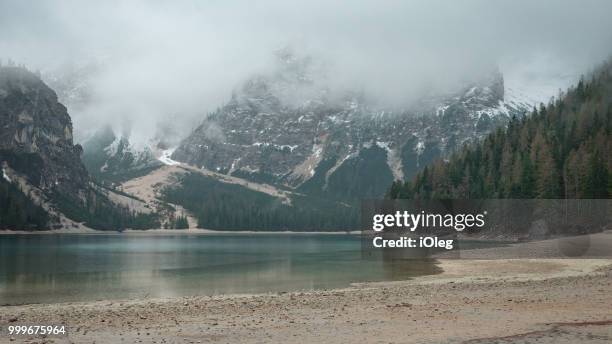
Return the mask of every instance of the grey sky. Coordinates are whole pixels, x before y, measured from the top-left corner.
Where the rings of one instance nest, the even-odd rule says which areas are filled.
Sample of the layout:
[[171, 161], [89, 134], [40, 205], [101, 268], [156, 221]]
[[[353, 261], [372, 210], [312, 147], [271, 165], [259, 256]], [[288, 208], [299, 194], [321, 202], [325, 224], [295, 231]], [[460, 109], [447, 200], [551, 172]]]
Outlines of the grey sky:
[[607, 57], [612, 49], [612, 1], [600, 0], [564, 1], [560, 0], [510, 1], [465, 0], [459, 1], [281, 1], [19, 1], [1, 0], [0, 5], [0, 58], [11, 58], [30, 67], [48, 70], [67, 64], [77, 64], [100, 56], [108, 65], [91, 80], [96, 103], [74, 116], [76, 125], [96, 125], [104, 118], [115, 122], [126, 117], [145, 126], [172, 114], [188, 117], [214, 109], [229, 97], [231, 90], [248, 76], [269, 69], [273, 50], [289, 45], [298, 51], [324, 61], [330, 74], [328, 78], [334, 87], [357, 86], [382, 99], [392, 102], [411, 100], [425, 90], [451, 88], [460, 81], [476, 77], [498, 64], [504, 72], [537, 79], [562, 74], [573, 75], [584, 72]]

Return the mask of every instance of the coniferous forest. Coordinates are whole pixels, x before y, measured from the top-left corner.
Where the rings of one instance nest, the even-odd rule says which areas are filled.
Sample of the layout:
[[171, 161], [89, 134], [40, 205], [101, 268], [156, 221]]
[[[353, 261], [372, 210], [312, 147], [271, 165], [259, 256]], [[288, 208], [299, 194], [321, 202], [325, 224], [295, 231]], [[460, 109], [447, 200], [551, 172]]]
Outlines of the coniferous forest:
[[60, 211], [70, 219], [81, 222], [91, 228], [101, 230], [116, 230], [120, 231], [128, 228], [133, 229], [142, 229], [155, 228], [160, 226], [157, 215], [153, 214], [139, 213], [131, 210], [127, 207], [115, 204], [106, 200], [103, 193], [95, 189], [82, 203], [78, 203], [62, 194], [56, 193], [54, 197], [57, 206]]
[[31, 198], [26, 195], [17, 185], [6, 181], [0, 177], [0, 228], [12, 228], [22, 230], [32, 230], [45, 229], [49, 219], [49, 214], [39, 205], [33, 202]]
[[[307, 199], [303, 196], [291, 198], [291, 205], [284, 203], [276, 197], [246, 189], [239, 185], [220, 183], [213, 178], [192, 173], [182, 176], [180, 185], [163, 189], [164, 199], [169, 202], [181, 205], [194, 214], [198, 221], [198, 227], [221, 230], [257, 230], [280, 231], [286, 230], [303, 231], [349, 230], [357, 227], [359, 218], [357, 206], [328, 200], [320, 198], [315, 201], [323, 203], [325, 207], [312, 207], [313, 201]], [[186, 223], [186, 219], [182, 221], [179, 216], [178, 222], [182, 222], [183, 227]], [[179, 223], [176, 228], [181, 228]]]
[[604, 199], [612, 197], [612, 61], [608, 61], [587, 78], [582, 78], [577, 85], [523, 118], [512, 118], [507, 127], [498, 129], [492, 133], [481, 143], [467, 146], [450, 157], [448, 161], [440, 160], [426, 167], [411, 180], [404, 183], [395, 181], [388, 192], [388, 197], [394, 199], [482, 199], [487, 198]]

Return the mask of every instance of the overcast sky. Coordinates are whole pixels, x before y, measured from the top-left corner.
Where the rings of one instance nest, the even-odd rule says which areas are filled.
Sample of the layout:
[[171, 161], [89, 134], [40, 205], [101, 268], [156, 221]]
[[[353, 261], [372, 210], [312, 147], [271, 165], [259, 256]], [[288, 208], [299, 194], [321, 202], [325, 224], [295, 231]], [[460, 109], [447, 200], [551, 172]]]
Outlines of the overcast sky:
[[72, 114], [77, 131], [106, 120], [130, 119], [134, 122], [150, 126], [159, 119], [172, 115], [187, 118], [202, 116], [228, 99], [232, 90], [249, 76], [271, 68], [272, 51], [289, 45], [302, 54], [310, 55], [325, 62], [333, 87], [356, 86], [388, 102], [409, 101], [425, 90], [453, 88], [460, 81], [476, 77], [497, 65], [512, 78], [543, 79], [581, 74], [610, 55], [612, 44], [612, 0], [457, 1], [348, 1], [227, 1], [14, 1], [0, 0], [0, 58], [11, 58], [33, 69], [53, 70], [61, 66], [83, 63], [100, 58], [107, 65], [90, 80], [94, 96], [91, 106]]

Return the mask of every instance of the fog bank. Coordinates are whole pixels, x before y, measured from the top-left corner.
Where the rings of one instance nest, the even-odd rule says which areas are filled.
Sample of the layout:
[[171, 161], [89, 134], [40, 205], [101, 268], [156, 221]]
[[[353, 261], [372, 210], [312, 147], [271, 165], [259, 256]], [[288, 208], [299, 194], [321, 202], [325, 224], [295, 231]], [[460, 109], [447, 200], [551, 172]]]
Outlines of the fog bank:
[[384, 103], [406, 104], [426, 93], [451, 90], [466, 80], [472, 80], [500, 66], [508, 81], [544, 98], [557, 87], [563, 87], [609, 55], [612, 45], [612, 2], [603, 0], [571, 1], [542, 0], [536, 1], [336, 1], [332, 3], [320, 0], [296, 3], [278, 0], [257, 1], [185, 1], [173, 2], [151, 1], [45, 1], [27, 2], [14, 0], [0, 2], [0, 59], [10, 58], [33, 69], [41, 69], [50, 78], [73, 74], [75, 81], [67, 83], [76, 98], [86, 89], [87, 99], [83, 104], [68, 104], [79, 136], [107, 122], [123, 128], [132, 127], [132, 134], [144, 138], [152, 136], [160, 121], [170, 121], [185, 130], [230, 98], [232, 90], [248, 77], [274, 69], [274, 50], [289, 46], [303, 56], [311, 56], [325, 66], [326, 82], [333, 89], [360, 89]]

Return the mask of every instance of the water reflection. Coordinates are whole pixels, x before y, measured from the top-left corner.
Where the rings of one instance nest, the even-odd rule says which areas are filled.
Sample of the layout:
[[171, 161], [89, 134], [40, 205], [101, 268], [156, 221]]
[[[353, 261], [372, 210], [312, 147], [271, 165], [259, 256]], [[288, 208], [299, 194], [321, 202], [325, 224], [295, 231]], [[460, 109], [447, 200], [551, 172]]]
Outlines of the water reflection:
[[0, 236], [0, 304], [9, 304], [127, 298], [165, 297], [227, 293], [255, 293], [343, 287], [355, 282], [407, 279], [414, 276], [439, 272], [433, 260], [420, 261], [400, 259], [392, 257], [362, 257], [360, 238], [347, 235], [223, 235], [166, 236], [124, 235], [60, 235]]

